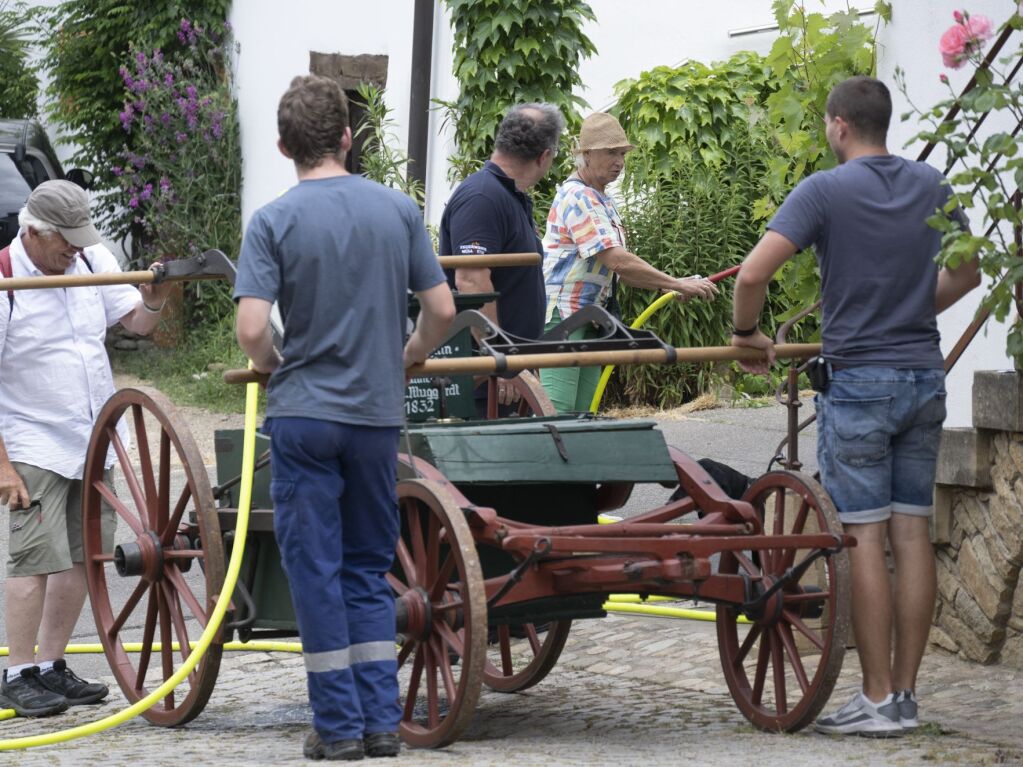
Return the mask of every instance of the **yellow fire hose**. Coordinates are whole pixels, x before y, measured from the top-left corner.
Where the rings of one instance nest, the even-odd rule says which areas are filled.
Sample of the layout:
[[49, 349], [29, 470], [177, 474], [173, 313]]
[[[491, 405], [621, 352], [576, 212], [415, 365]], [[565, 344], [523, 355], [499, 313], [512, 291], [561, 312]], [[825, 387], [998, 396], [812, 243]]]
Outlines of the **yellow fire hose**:
[[[651, 316], [667, 304], [677, 299], [677, 293], [669, 292], [661, 296], [649, 305], [633, 322], [629, 328], [638, 329], [643, 327]], [[615, 368], [615, 365], [605, 365], [600, 376], [590, 407], [590, 413], [597, 413], [606, 387]], [[738, 272], [739, 267], [735, 266], [707, 278], [715, 283]]]
[[[144, 698], [120, 712], [91, 723], [47, 734], [0, 740], [0, 751], [30, 748], [64, 742], [98, 733], [123, 723], [139, 715], [164, 698], [194, 670], [217, 634], [229, 604], [241, 566], [248, 525], [255, 460], [255, 435], [259, 386], [254, 383], [247, 386], [239, 508], [234, 542], [223, 588], [205, 629], [195, 644], [195, 649], [176, 672], [159, 687]], [[9, 718], [0, 714], [0, 718]]]
[[[244, 642], [236, 641], [224, 643], [222, 647], [224, 651], [236, 651], [289, 652], [298, 653], [302, 652], [302, 644], [297, 642], [256, 641]], [[97, 642], [90, 644], [78, 644], [68, 645], [65, 650], [65, 654], [97, 654], [105, 652], [103, 646]], [[143, 647], [142, 643], [123, 643], [122, 648], [129, 653], [141, 652]], [[162, 643], [155, 642], [150, 645], [151, 651], [158, 652], [162, 651]], [[8, 648], [0, 646], [0, 657], [8, 656]], [[180, 650], [179, 642], [172, 642], [172, 648], [175, 653]], [[198, 641], [190, 641], [190, 647], [194, 649], [199, 645]]]
[[[676, 300], [675, 293], [665, 293], [653, 302], [631, 323], [630, 328], [635, 329], [641, 328], [651, 316], [665, 305]], [[600, 376], [590, 407], [590, 413], [597, 413], [606, 387], [615, 368], [615, 365], [605, 365]]]

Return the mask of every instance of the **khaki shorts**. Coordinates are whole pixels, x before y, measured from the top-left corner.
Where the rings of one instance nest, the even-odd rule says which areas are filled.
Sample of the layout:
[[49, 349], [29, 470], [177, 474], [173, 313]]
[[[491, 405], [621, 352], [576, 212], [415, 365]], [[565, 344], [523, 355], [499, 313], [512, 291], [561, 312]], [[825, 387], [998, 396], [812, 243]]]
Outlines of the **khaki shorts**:
[[[84, 562], [82, 526], [82, 481], [69, 479], [52, 472], [25, 463], [11, 462], [25, 483], [32, 501], [28, 509], [8, 509], [10, 528], [9, 554], [6, 569], [7, 577], [19, 577], [54, 573], [69, 569], [76, 563]], [[112, 551], [116, 526], [115, 510], [103, 500], [101, 508], [101, 535], [103, 551], [108, 554]], [[112, 486], [112, 472], [108, 469], [105, 474], [106, 482]]]

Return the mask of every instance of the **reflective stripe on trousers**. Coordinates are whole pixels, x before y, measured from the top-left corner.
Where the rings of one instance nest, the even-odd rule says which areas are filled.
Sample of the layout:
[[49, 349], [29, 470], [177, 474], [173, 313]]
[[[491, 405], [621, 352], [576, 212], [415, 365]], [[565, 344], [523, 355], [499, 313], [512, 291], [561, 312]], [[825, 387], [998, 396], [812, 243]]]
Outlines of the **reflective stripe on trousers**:
[[304, 659], [307, 672], [316, 673], [344, 670], [355, 664], [379, 661], [396, 661], [396, 645], [394, 641], [375, 641], [362, 643], [338, 650], [314, 653], [304, 653]]

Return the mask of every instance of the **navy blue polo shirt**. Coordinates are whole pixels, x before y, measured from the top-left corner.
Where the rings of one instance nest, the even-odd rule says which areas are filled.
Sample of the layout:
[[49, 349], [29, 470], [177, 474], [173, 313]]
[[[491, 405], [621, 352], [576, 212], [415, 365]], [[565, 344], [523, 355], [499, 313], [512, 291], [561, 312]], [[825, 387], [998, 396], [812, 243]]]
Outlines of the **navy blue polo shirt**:
[[[466, 178], [456, 189], [447, 203], [440, 224], [440, 254], [471, 255], [494, 253], [517, 253], [534, 251], [542, 255], [542, 243], [533, 220], [533, 209], [530, 197], [516, 188], [514, 182], [493, 162], [487, 161], [482, 169]], [[498, 322], [501, 328], [512, 335], [530, 339], [539, 338], [543, 330], [546, 301], [542, 267], [530, 266], [493, 268], [491, 272], [493, 287], [500, 295], [497, 302]], [[454, 270], [448, 270], [448, 283], [455, 288]]]

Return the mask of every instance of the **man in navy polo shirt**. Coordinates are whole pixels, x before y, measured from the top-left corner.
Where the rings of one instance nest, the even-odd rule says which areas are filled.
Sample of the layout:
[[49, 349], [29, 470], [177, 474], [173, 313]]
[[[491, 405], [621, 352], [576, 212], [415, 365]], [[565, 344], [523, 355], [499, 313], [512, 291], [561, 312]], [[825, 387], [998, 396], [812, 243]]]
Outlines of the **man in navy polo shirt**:
[[[561, 134], [565, 128], [565, 120], [556, 106], [544, 102], [513, 106], [499, 126], [492, 155], [481, 170], [467, 177], [453, 193], [443, 213], [440, 229], [440, 254], [469, 255], [496, 253], [542, 252], [542, 246], [533, 217], [532, 201], [526, 192], [547, 174], [557, 153]], [[542, 336], [546, 301], [542, 268], [538, 266], [457, 269], [448, 276], [449, 283], [463, 293], [499, 292], [499, 299], [482, 307], [482, 313], [511, 335], [532, 339]]]

